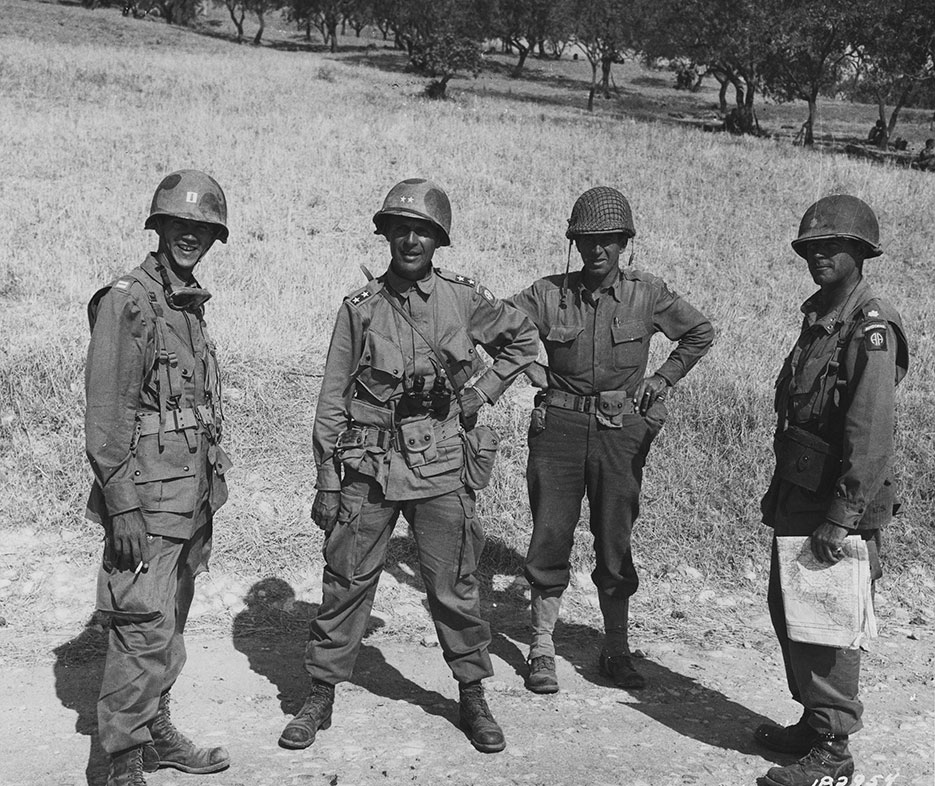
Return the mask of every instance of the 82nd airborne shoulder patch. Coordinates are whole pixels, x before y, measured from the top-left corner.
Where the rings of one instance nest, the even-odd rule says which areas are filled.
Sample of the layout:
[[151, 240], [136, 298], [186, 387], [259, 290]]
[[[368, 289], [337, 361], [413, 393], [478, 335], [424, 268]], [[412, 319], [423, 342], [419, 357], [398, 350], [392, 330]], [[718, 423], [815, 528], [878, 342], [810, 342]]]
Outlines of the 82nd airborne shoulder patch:
[[887, 351], [887, 325], [884, 323], [872, 323], [864, 327], [864, 346], [866, 351]]

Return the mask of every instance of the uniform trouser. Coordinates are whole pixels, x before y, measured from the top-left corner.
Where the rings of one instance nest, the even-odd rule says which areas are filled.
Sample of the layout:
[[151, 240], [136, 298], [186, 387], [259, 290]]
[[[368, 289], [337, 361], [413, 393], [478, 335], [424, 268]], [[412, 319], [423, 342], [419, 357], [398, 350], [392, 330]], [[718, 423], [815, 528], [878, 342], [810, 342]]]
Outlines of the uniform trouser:
[[561, 594], [569, 583], [571, 554], [575, 529], [580, 516], [582, 500], [587, 493], [590, 509], [590, 528], [593, 535], [596, 558], [592, 579], [600, 592], [612, 598], [626, 599], [637, 591], [638, 579], [631, 552], [631, 530], [639, 511], [639, 495], [644, 463], [656, 431], [639, 415], [626, 415], [620, 430], [599, 425], [594, 415], [549, 406], [544, 432], [529, 435], [529, 456], [527, 468], [527, 484], [533, 520], [533, 531], [525, 562], [525, 576], [532, 586], [546, 595]]
[[772, 622], [782, 653], [788, 685], [794, 700], [803, 705], [808, 715], [808, 722], [819, 734], [849, 735], [861, 729], [863, 706], [858, 699], [860, 662], [860, 651], [791, 641], [788, 636], [781, 590], [775, 538], [773, 542], [768, 591], [768, 605]]
[[435, 497], [400, 501], [386, 501], [379, 486], [373, 479], [350, 471], [343, 484], [338, 521], [325, 540], [324, 549], [323, 600], [311, 625], [305, 656], [305, 668], [313, 678], [332, 684], [350, 679], [365, 631], [384, 563], [389, 538], [400, 512], [411, 525], [430, 609], [443, 654], [456, 680], [463, 683], [472, 682], [494, 674], [487, 649], [491, 641], [489, 625], [480, 616], [479, 583], [475, 573], [484, 543], [483, 532], [474, 515], [474, 493], [464, 487]]
[[[134, 577], [134, 571], [101, 570], [98, 605], [112, 611], [107, 653], [98, 705], [98, 719], [100, 742], [103, 749], [110, 754], [153, 741], [149, 727], [157, 714], [159, 698], [172, 687], [187, 659], [183, 633], [194, 592], [194, 576], [206, 567], [211, 534], [210, 521], [187, 540], [149, 535], [149, 568]], [[132, 588], [127, 593], [127, 582], [132, 582]], [[109, 608], [123, 604], [124, 609]], [[114, 604], [115, 592], [120, 601]]]

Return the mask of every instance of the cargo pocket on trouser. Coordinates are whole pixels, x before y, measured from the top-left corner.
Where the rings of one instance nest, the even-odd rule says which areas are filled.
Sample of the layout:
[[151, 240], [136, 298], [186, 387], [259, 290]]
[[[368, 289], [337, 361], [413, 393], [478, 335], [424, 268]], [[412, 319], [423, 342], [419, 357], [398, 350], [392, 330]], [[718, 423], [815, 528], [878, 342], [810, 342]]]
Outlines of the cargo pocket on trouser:
[[[97, 610], [109, 614], [118, 621], [139, 622], [153, 620], [164, 612], [165, 577], [160, 575], [161, 569], [165, 569], [161, 562], [159, 551], [163, 548], [163, 538], [147, 534], [149, 553], [149, 567], [137, 571], [132, 569], [120, 570], [110, 563], [105, 546], [105, 555], [98, 572], [96, 606]], [[175, 582], [175, 574], [173, 570], [171, 579]]]
[[364, 501], [364, 496], [350, 494], [345, 490], [341, 494], [338, 516], [334, 528], [327, 534], [323, 548], [323, 555], [328, 569], [342, 580], [350, 581], [356, 575], [358, 564], [358, 540], [361, 509]]
[[475, 496], [472, 490], [465, 489], [457, 493], [462, 505], [464, 515], [463, 519], [462, 538], [458, 569], [458, 578], [461, 579], [472, 576], [476, 573], [485, 543], [483, 528], [475, 514]]

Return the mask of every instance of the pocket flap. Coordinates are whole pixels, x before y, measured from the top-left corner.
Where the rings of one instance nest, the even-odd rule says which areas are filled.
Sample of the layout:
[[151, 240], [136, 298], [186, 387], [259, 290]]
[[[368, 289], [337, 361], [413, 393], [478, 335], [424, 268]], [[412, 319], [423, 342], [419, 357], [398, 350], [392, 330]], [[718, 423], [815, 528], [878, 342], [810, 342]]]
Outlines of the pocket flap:
[[574, 341], [577, 337], [584, 329], [583, 325], [570, 326], [560, 325], [555, 325], [550, 327], [548, 334], [546, 337], [547, 340], [557, 343], [568, 343]]
[[361, 357], [360, 364], [380, 371], [394, 378], [401, 378], [404, 368], [401, 350], [396, 343], [371, 329], [368, 333], [368, 340]]
[[164, 434], [164, 444], [160, 452], [157, 435], [148, 435], [141, 438], [137, 450], [134, 483], [139, 484], [195, 476], [201, 452], [190, 453], [187, 441], [177, 434]]
[[611, 326], [612, 339], [615, 344], [631, 341], [639, 340], [648, 334], [645, 324], [641, 321], [630, 321], [620, 324], [616, 324]]

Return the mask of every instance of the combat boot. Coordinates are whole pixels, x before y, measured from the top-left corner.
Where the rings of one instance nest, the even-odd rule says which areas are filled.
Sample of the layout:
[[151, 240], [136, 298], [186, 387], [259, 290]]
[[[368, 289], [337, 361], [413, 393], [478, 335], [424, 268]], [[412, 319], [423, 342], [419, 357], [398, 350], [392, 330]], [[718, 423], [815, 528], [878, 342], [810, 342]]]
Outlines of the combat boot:
[[821, 735], [808, 754], [795, 763], [782, 767], [773, 767], [763, 776], [757, 780], [758, 786], [810, 786], [819, 781], [836, 783], [841, 782], [849, 782], [854, 770], [854, 762], [847, 745], [848, 736]]
[[631, 657], [628, 653], [610, 656], [603, 652], [600, 654], [599, 667], [600, 673], [610, 679], [616, 687], [632, 690], [646, 688], [646, 680], [633, 666]]
[[143, 774], [143, 746], [138, 746], [120, 752], [111, 756], [109, 769], [107, 777], [106, 786], [147, 786]]
[[200, 748], [176, 729], [171, 720], [169, 705], [170, 700], [168, 692], [161, 696], [156, 717], [150, 727], [154, 748], [158, 758], [156, 766], [160, 768], [171, 767], [190, 774], [204, 774], [216, 772], [225, 769], [230, 765], [230, 755], [224, 747]]
[[487, 753], [499, 752], [505, 748], [506, 744], [502, 730], [493, 717], [485, 699], [483, 686], [480, 681], [470, 683], [459, 683], [459, 722], [461, 727], [468, 736], [471, 742], [477, 750]]
[[557, 679], [554, 657], [543, 655], [528, 659], [528, 673], [525, 685], [531, 692], [542, 694], [552, 694], [558, 692], [559, 686]]
[[808, 712], [806, 711], [796, 723], [785, 727], [770, 723], [763, 724], [757, 727], [754, 733], [754, 737], [757, 742], [772, 751], [802, 756], [810, 752], [812, 748], [821, 738], [819, 734], [808, 722]]
[[334, 686], [321, 681], [314, 680], [310, 692], [305, 702], [300, 710], [284, 729], [279, 739], [279, 746], [290, 749], [303, 749], [308, 747], [314, 742], [318, 729], [327, 729], [331, 726], [334, 695]]

